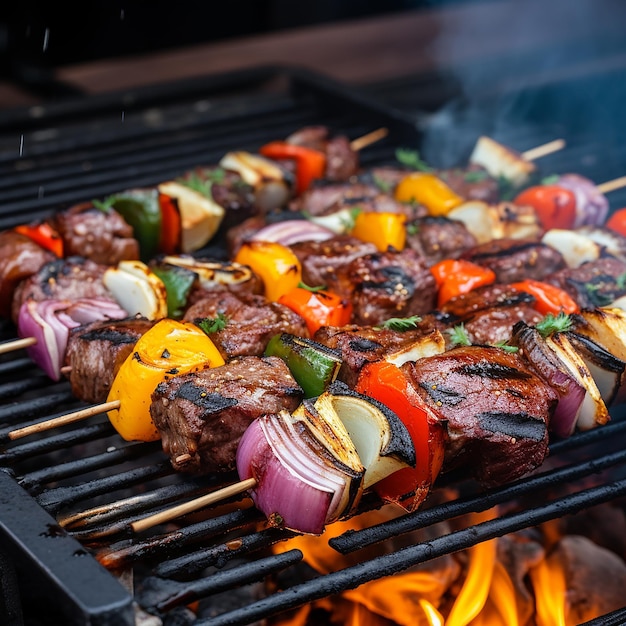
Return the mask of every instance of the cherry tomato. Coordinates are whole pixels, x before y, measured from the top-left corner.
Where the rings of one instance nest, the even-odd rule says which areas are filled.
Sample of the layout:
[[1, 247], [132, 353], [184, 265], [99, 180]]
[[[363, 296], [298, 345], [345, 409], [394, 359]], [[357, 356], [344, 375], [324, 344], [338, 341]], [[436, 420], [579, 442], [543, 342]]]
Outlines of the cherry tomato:
[[606, 223], [606, 227], [616, 232], [621, 235], [626, 236], [626, 207], [613, 212], [612, 214], [608, 219]]
[[557, 185], [538, 185], [526, 189], [515, 197], [514, 203], [520, 205], [529, 205], [533, 207], [544, 230], [548, 230], [553, 228], [566, 229], [572, 228], [575, 222], [576, 214], [576, 197], [573, 192]]

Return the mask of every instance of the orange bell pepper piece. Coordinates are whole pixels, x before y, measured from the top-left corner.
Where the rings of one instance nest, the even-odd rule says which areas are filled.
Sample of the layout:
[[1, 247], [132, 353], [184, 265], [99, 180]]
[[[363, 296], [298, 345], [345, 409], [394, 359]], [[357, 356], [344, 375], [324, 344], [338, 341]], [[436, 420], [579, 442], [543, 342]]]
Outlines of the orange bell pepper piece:
[[466, 260], [458, 259], [446, 259], [430, 267], [431, 272], [435, 279], [438, 289], [438, 307], [442, 305], [453, 297], [466, 293], [478, 287], [494, 283], [496, 279], [495, 273], [490, 269]]
[[311, 336], [320, 328], [324, 326], [344, 326], [350, 323], [353, 307], [352, 302], [330, 291], [324, 290], [317, 290], [313, 291], [303, 287], [297, 287], [279, 297], [278, 302], [290, 308], [304, 319]]
[[254, 273], [260, 277], [263, 283], [266, 297], [272, 301], [277, 301], [284, 294], [298, 287], [302, 279], [302, 270], [300, 262], [296, 255], [286, 246], [275, 242], [259, 241], [249, 241], [242, 244], [235, 256], [234, 262], [250, 267]]
[[37, 223], [15, 226], [15, 231], [28, 237], [40, 246], [54, 253], [57, 257], [62, 258], [64, 253], [63, 241], [60, 235], [46, 222]]
[[355, 220], [353, 228], [351, 230], [351, 235], [360, 240], [374, 244], [380, 252], [385, 252], [391, 247], [399, 251], [404, 248], [406, 241], [406, 218], [403, 214], [388, 212], [362, 211], [357, 214]]
[[324, 177], [326, 169], [326, 156], [323, 152], [307, 147], [282, 141], [274, 141], [262, 146], [259, 150], [260, 154], [268, 158], [276, 160], [293, 160], [296, 164], [296, 193], [300, 194], [310, 187], [312, 181], [316, 179], [320, 179]]
[[550, 313], [556, 315], [562, 312], [566, 314], [570, 314], [580, 312], [580, 308], [567, 292], [554, 285], [540, 281], [529, 279], [510, 284], [510, 286], [518, 290], [534, 296], [535, 300], [534, 308], [543, 315]]

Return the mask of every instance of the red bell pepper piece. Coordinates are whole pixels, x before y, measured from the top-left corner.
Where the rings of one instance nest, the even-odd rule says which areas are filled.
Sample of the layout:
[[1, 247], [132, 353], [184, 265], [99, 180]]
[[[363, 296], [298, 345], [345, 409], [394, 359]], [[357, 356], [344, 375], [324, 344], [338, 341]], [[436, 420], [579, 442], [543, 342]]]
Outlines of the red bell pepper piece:
[[279, 297], [278, 302], [290, 308], [304, 319], [311, 336], [320, 328], [324, 326], [344, 326], [350, 323], [353, 308], [351, 301], [327, 290], [311, 290], [304, 287], [297, 287]]
[[479, 265], [467, 260], [457, 259], [446, 259], [430, 267], [431, 272], [435, 279], [438, 289], [438, 305], [441, 306], [453, 297], [464, 294], [478, 287], [494, 283], [496, 279], [495, 273], [490, 269]]
[[555, 185], [537, 185], [524, 190], [513, 200], [516, 205], [529, 205], [533, 207], [544, 230], [549, 230], [554, 228], [569, 229], [573, 227], [576, 219], [576, 196], [571, 190]]
[[299, 195], [306, 190], [314, 179], [319, 179], [323, 178], [326, 170], [326, 156], [323, 152], [307, 147], [289, 143], [284, 141], [274, 141], [262, 146], [259, 150], [260, 154], [268, 158], [276, 160], [290, 160], [295, 161], [296, 167], [296, 191]]
[[383, 500], [397, 503], [408, 511], [414, 511], [419, 507], [426, 497], [443, 464], [444, 452], [445, 431], [415, 389], [412, 382], [404, 370], [389, 362], [382, 360], [365, 365], [359, 375], [355, 390], [380, 401], [397, 414], [407, 428], [414, 444], [416, 455], [416, 467], [401, 469], [375, 484], [373, 488]]
[[163, 193], [159, 193], [159, 203], [161, 211], [161, 228], [159, 246], [159, 252], [166, 254], [173, 254], [177, 253], [181, 250], [182, 226], [180, 211], [175, 200], [171, 197]]
[[511, 287], [523, 292], [531, 294], [535, 299], [534, 308], [544, 315], [550, 313], [557, 315], [562, 312], [566, 314], [570, 314], [580, 312], [579, 306], [570, 296], [566, 291], [548, 283], [530, 279], [512, 283]]
[[16, 226], [15, 231], [28, 237], [42, 247], [52, 252], [61, 259], [64, 252], [63, 241], [60, 235], [46, 222], [42, 222]]

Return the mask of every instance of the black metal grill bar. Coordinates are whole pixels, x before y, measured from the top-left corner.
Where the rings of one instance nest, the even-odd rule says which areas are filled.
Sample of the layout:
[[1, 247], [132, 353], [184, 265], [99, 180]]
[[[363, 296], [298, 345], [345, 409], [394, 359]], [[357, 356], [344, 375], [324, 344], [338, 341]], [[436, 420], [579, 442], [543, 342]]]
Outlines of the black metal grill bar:
[[[0, 424], [11, 424], [20, 423], [22, 426], [22, 420], [32, 418], [36, 416], [41, 415], [50, 410], [50, 406], [60, 406], [74, 403], [76, 399], [71, 392], [69, 385], [63, 384], [57, 387], [58, 391], [42, 396], [21, 399], [19, 402], [6, 405], [0, 407]], [[0, 442], [4, 442], [4, 438], [0, 437]]]
[[626, 494], [626, 479], [565, 496], [560, 500], [523, 511], [502, 516], [431, 540], [426, 543], [417, 544], [317, 578], [273, 594], [247, 606], [212, 618], [198, 620], [194, 626], [232, 626], [250, 624], [260, 619], [269, 617], [331, 595], [355, 588], [367, 582], [400, 573], [409, 568], [446, 554], [450, 554], [473, 546], [479, 543], [533, 526], [609, 501]]
[[547, 471], [494, 490], [487, 491], [471, 497], [450, 501], [431, 508], [422, 509], [385, 523], [357, 531], [349, 531], [338, 537], [332, 539], [328, 542], [333, 548], [344, 554], [430, 525], [468, 513], [487, 510], [494, 506], [559, 485], [567, 485], [576, 480], [597, 473], [626, 461], [626, 451], [620, 451], [585, 462]]

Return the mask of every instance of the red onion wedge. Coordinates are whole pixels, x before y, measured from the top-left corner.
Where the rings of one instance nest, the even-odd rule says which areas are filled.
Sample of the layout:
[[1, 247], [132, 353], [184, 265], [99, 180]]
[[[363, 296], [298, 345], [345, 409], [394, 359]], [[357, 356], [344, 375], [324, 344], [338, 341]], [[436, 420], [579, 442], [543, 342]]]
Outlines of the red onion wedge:
[[[250, 493], [257, 508], [265, 514], [272, 524], [309, 534], [322, 534], [325, 525], [348, 513], [360, 499], [364, 471], [346, 432], [341, 425], [327, 423], [309, 404], [298, 417], [286, 411], [259, 417], [248, 427], [239, 443], [236, 460], [240, 480], [254, 478], [258, 484]], [[340, 443], [334, 438], [333, 432], [341, 435]]]
[[61, 377], [61, 369], [64, 360], [70, 329], [74, 328], [86, 323], [111, 319], [122, 319], [128, 316], [127, 312], [119, 307], [115, 302], [102, 299], [82, 299], [75, 302], [64, 300], [49, 300], [37, 301], [29, 299], [22, 304], [18, 316], [17, 329], [19, 337], [33, 337], [37, 342], [27, 348], [28, 356], [53, 380], [58, 381]]
[[578, 174], [570, 173], [559, 176], [556, 184], [573, 192], [576, 197], [576, 218], [574, 224], [574, 228], [587, 225], [601, 225], [605, 223], [609, 209], [609, 203], [606, 197], [598, 188], [594, 182]]
[[290, 219], [272, 223], [259, 229], [250, 239], [257, 241], [268, 241], [277, 243], [288, 246], [301, 242], [308, 241], [324, 241], [334, 236], [333, 231], [325, 227], [305, 219]]
[[570, 372], [561, 359], [549, 345], [538, 330], [522, 321], [514, 325], [512, 335], [511, 344], [520, 348], [528, 360], [537, 372], [548, 384], [553, 387], [559, 396], [559, 400], [549, 425], [549, 430], [559, 437], [564, 438], [569, 437], [575, 430], [585, 396], [585, 389]]

